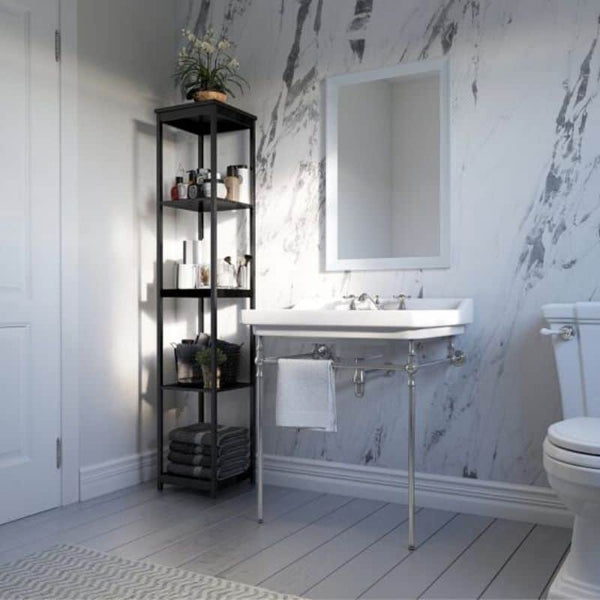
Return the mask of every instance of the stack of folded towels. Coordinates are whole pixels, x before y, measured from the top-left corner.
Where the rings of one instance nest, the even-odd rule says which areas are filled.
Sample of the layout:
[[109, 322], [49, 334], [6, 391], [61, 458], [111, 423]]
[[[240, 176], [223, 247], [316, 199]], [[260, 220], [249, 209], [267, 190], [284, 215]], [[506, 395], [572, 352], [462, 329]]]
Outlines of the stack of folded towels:
[[[212, 476], [212, 447], [213, 435], [210, 423], [198, 423], [172, 430], [169, 435], [170, 442], [167, 467], [167, 471], [171, 474], [210, 480]], [[241, 427], [228, 427], [221, 425], [217, 425], [217, 448], [216, 473], [218, 481], [244, 473], [250, 467], [250, 443], [248, 429]]]

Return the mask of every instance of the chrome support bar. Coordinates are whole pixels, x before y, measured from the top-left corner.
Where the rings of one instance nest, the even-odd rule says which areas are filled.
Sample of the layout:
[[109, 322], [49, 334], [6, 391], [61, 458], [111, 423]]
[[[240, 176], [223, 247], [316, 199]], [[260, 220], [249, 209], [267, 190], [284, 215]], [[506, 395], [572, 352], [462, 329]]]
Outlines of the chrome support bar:
[[404, 371], [407, 375], [408, 393], [408, 548], [411, 552], [416, 548], [415, 529], [416, 485], [415, 469], [416, 447], [416, 374], [420, 369], [445, 364], [459, 366], [465, 363], [465, 356], [463, 352], [455, 349], [451, 338], [449, 338], [446, 358], [418, 362], [416, 358], [416, 341], [408, 340], [407, 362], [403, 364], [391, 363], [370, 363], [358, 358], [351, 364], [338, 361], [328, 346], [316, 344], [313, 352], [285, 357], [265, 357], [262, 336], [256, 336], [256, 441], [256, 473], [258, 522], [263, 523], [263, 454], [262, 431], [262, 403], [264, 396], [263, 380], [264, 380], [264, 364], [275, 364], [282, 358], [298, 358], [302, 357], [327, 358], [333, 360], [333, 369], [354, 369], [353, 383], [360, 394], [364, 393], [364, 375], [372, 371], [385, 371], [387, 375], [397, 371]]
[[416, 362], [415, 342], [411, 339], [408, 344], [408, 360], [405, 366], [405, 370], [408, 377], [408, 415], [409, 419], [408, 428], [408, 534], [408, 550], [411, 551], [415, 549], [415, 441], [416, 417], [416, 385], [415, 376], [419, 368]]
[[256, 369], [256, 406], [255, 410], [256, 420], [256, 473], [257, 497], [257, 519], [259, 524], [263, 524], [263, 447], [262, 424], [262, 402], [264, 390], [263, 388], [264, 374], [263, 370], [264, 362], [264, 350], [262, 336], [256, 335], [256, 355], [255, 359]]

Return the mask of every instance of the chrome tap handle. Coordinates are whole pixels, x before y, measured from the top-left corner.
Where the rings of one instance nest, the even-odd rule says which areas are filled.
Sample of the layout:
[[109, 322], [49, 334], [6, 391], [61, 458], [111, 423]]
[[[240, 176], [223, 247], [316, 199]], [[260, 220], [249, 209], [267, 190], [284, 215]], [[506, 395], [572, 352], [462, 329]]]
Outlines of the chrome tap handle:
[[356, 295], [352, 294], [343, 296], [344, 301], [345, 300], [350, 300], [350, 310], [355, 310], [356, 308]]
[[410, 296], [409, 295], [401, 294], [397, 294], [399, 295], [394, 295], [393, 298], [399, 300], [398, 310], [405, 310], [406, 308], [406, 300], [410, 298]]

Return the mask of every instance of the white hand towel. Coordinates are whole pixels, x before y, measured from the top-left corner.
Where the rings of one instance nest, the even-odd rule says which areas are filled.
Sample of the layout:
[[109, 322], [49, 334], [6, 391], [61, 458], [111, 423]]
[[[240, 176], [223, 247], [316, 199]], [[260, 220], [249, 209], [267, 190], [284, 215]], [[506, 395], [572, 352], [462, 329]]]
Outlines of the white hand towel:
[[335, 378], [332, 360], [298, 359], [279, 359], [278, 364], [277, 395], [276, 402], [276, 425], [281, 426], [315, 429], [330, 432], [337, 432], [335, 386]]

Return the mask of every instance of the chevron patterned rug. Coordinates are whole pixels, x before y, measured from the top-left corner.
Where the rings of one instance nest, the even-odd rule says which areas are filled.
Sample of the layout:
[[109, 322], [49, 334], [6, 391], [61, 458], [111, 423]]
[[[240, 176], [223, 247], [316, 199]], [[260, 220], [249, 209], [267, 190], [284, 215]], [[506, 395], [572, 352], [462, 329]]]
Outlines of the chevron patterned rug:
[[122, 599], [133, 600], [181, 600], [299, 600], [294, 596], [285, 595], [248, 585], [174, 568], [127, 560], [78, 546], [62, 545], [5, 565], [0, 565], [0, 598], [8, 600], [42, 599], [112, 600]]

